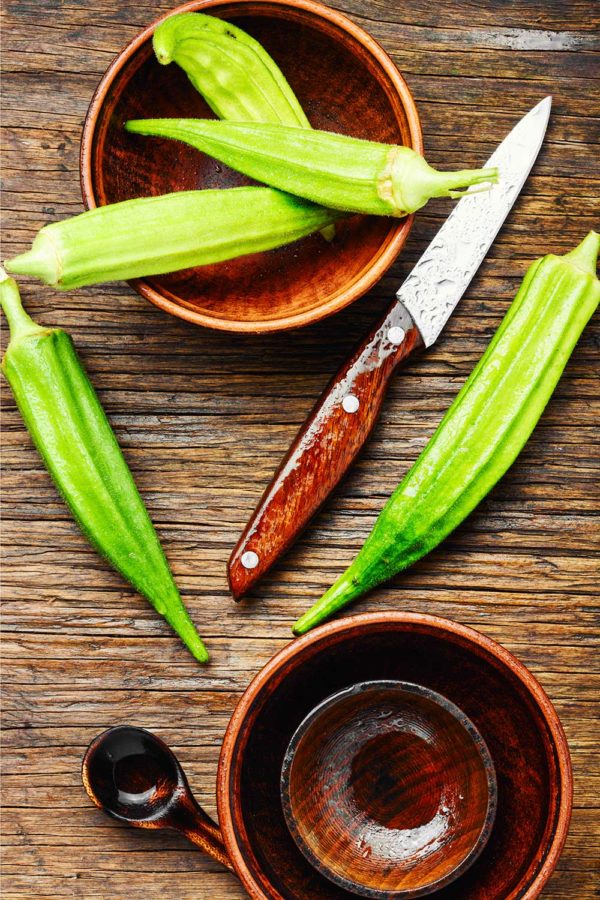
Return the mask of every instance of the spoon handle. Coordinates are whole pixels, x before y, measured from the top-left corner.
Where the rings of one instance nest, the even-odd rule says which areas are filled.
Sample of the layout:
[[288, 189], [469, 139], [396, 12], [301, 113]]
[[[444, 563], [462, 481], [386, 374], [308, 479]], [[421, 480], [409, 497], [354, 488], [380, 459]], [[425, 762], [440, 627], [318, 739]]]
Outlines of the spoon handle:
[[230, 870], [234, 871], [225, 846], [220, 828], [204, 811], [190, 795], [185, 795], [171, 817], [171, 826], [182, 833], [201, 850], [206, 854], [220, 863]]

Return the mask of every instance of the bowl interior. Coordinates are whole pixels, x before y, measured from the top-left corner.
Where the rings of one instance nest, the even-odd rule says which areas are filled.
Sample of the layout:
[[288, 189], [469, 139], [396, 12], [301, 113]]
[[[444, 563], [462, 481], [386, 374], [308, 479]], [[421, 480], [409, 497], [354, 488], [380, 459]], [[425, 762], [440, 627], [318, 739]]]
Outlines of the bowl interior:
[[[339, 223], [335, 240], [329, 244], [319, 233], [283, 248], [133, 283], [142, 294], [179, 315], [218, 327], [257, 330], [301, 324], [334, 311], [354, 298], [353, 291], [371, 271], [371, 284], [383, 273], [376, 268], [385, 256], [389, 266], [410, 228], [410, 221], [354, 216]], [[121, 126], [129, 118], [160, 117], [215, 117], [178, 65], [161, 66], [153, 56], [150, 35], [121, 59], [104, 100], [99, 105], [95, 126], [90, 112], [83, 145], [91, 140], [90, 161], [82, 154], [84, 194], [88, 203], [100, 205], [136, 197], [190, 189], [235, 187], [253, 182], [188, 146], [163, 139], [127, 134]], [[411, 126], [389, 73], [354, 36], [311, 11], [270, 2], [197, 4], [196, 6], [233, 22], [259, 40], [281, 67], [314, 126], [360, 137], [415, 146], [415, 123]]]
[[491, 835], [481, 855], [458, 879], [436, 892], [436, 898], [503, 900], [508, 897], [538, 896], [526, 892], [540, 874], [552, 846], [559, 815], [569, 804], [568, 784], [564, 794], [556, 740], [540, 704], [517, 675], [501, 659], [464, 636], [423, 621], [374, 620], [368, 616], [355, 618], [352, 626], [309, 643], [280, 670], [278, 682], [267, 682], [252, 701], [252, 715], [246, 716], [226, 764], [229, 801], [219, 806], [223, 820], [230, 819], [235, 841], [254, 882], [262, 886], [265, 895], [298, 900], [354, 896], [319, 873], [298, 849], [287, 827], [280, 798], [280, 777], [286, 750], [299, 724], [321, 701], [361, 679], [409, 681], [430, 688], [456, 704], [474, 724], [490, 750], [497, 777], [497, 812]]
[[454, 704], [426, 688], [403, 682], [378, 681], [361, 683], [331, 696], [310, 713], [296, 731], [285, 755], [282, 773], [283, 810], [292, 835], [307, 858], [336, 883], [367, 897], [416, 897], [432, 892], [463, 871], [482, 849], [490, 833], [496, 806], [495, 771], [487, 748], [475, 727]]

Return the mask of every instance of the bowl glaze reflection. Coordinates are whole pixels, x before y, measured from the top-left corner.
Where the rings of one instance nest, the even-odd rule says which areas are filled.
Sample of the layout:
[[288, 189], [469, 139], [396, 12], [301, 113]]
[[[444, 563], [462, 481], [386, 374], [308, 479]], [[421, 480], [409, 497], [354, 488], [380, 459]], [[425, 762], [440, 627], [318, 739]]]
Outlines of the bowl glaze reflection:
[[332, 695], [311, 712], [295, 732], [285, 756], [282, 771], [282, 797], [284, 813], [292, 836], [309, 861], [336, 884], [370, 898], [425, 896], [456, 878], [477, 858], [489, 837], [496, 809], [496, 777], [489, 750], [473, 723], [453, 704], [440, 695], [418, 685], [394, 681], [363, 682]]

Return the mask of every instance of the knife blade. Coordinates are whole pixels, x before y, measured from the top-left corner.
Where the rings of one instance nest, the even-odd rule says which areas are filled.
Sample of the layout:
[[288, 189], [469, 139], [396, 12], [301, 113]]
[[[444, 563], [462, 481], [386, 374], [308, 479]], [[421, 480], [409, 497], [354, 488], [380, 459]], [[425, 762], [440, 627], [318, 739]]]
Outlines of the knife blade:
[[499, 168], [499, 183], [484, 193], [474, 187], [458, 202], [398, 291], [394, 302], [325, 389], [270, 482], [231, 555], [228, 566], [229, 584], [237, 601], [262, 577], [289, 547], [349, 469], [375, 426], [392, 372], [414, 351], [434, 344], [487, 253], [522, 188], [537, 157], [545, 136], [552, 100], [547, 96], [519, 121], [485, 164]]

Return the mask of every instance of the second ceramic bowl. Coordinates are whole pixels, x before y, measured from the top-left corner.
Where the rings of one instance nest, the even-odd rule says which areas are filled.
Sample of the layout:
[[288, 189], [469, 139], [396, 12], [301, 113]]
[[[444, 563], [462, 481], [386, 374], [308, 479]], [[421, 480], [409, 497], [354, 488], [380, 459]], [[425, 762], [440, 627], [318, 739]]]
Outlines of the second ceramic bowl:
[[[342, 309], [370, 289], [392, 264], [409, 234], [413, 217], [400, 219], [353, 216], [338, 225], [336, 239], [330, 244], [319, 234], [282, 248], [191, 270], [131, 282], [137, 292], [166, 311], [194, 323], [228, 331], [256, 332], [273, 331], [309, 324]], [[281, 67], [314, 127], [378, 141], [405, 144], [422, 153], [422, 135], [416, 107], [406, 83], [387, 54], [365, 31], [341, 14], [311, 0], [197, 0], [171, 11], [200, 11], [227, 19], [257, 38]], [[200, 188], [224, 188], [248, 184], [249, 180], [184, 144], [127, 134], [122, 125], [129, 118], [160, 117], [215, 117], [178, 65], [161, 66], [153, 56], [151, 40], [157, 21], [134, 39], [112, 63], [94, 94], [85, 122], [81, 148], [81, 178], [84, 203], [88, 208], [135, 197]]]
[[434, 690], [407, 682], [378, 680], [358, 683], [329, 696], [303, 720], [289, 743], [283, 762], [281, 784], [284, 815], [292, 837], [311, 864], [341, 888], [375, 900], [407, 900], [428, 895], [457, 879], [476, 860], [490, 837], [497, 805], [497, 783], [491, 754], [478, 730], [457, 706]]

